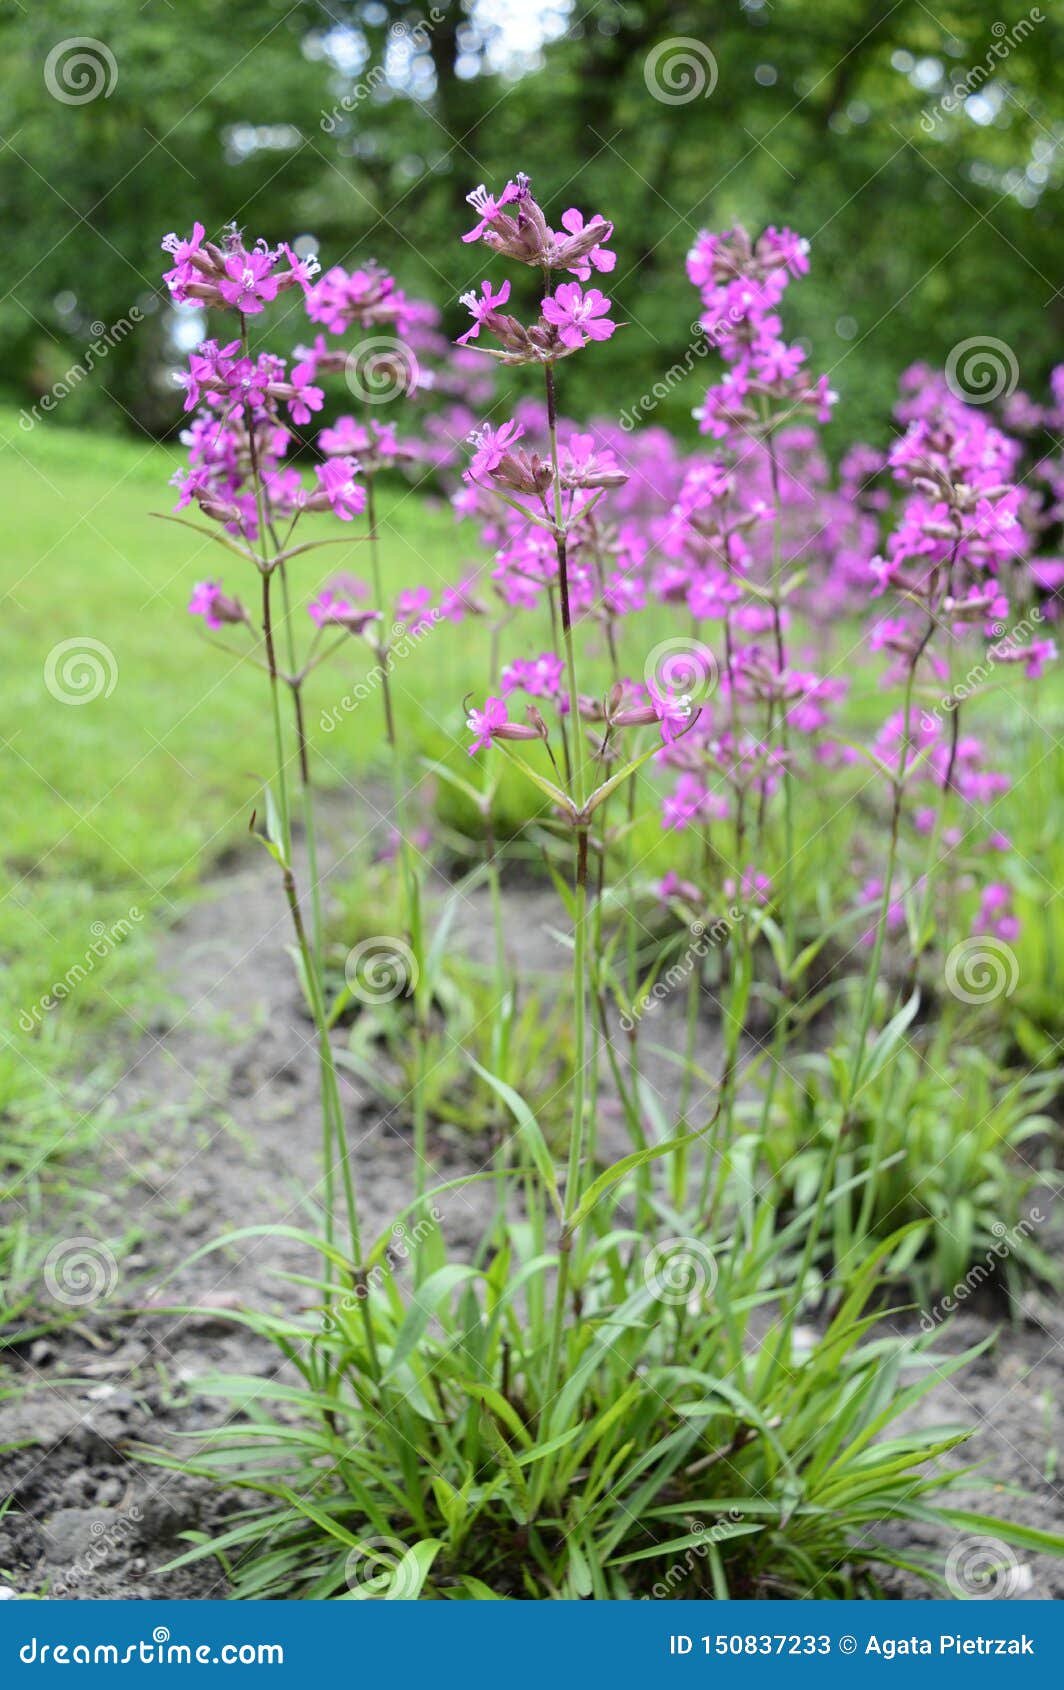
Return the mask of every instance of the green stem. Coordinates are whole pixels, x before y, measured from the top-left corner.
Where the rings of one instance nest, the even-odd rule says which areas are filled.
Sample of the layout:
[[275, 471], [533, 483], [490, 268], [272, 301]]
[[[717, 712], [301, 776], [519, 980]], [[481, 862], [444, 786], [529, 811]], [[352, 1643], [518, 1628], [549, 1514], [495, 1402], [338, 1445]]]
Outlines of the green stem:
[[[428, 994], [429, 986], [425, 964], [420, 903], [420, 887], [410, 843], [401, 764], [389, 673], [390, 643], [386, 640], [378, 649], [385, 734], [389, 752], [395, 818], [404, 893], [404, 922], [409, 932], [415, 961], [413, 1049], [414, 1053], [413, 1100], [414, 1128], [414, 1194], [419, 1206], [414, 1212], [415, 1224], [421, 1214], [420, 1204], [427, 1186], [428, 1148], [428, 1115], [426, 1098]], [[366, 476], [368, 536], [376, 605], [383, 611], [384, 600], [374, 475]], [[414, 1275], [420, 1279], [423, 1253], [419, 1242]]]
[[[586, 825], [576, 829], [573, 972], [574, 1060], [571, 1124], [565, 1198], [566, 1216], [559, 1245], [559, 1269], [542, 1407], [545, 1426], [556, 1393], [567, 1308], [574, 1238], [569, 1220], [579, 1205], [582, 1181], [585, 1092], [587, 964], [586, 945], [588, 830]], [[558, 450], [555, 393], [552, 367], [545, 367], [546, 402], [552, 467], [555, 539], [559, 573], [559, 596], [572, 734], [572, 795], [579, 810], [583, 805], [583, 737], [580, 730], [579, 699], [569, 593], [567, 554]], [[539, 1495], [546, 1484], [548, 1463], [542, 1463]]]
[[906, 679], [903, 727], [897, 767], [894, 779], [889, 839], [882, 899], [875, 929], [873, 949], [864, 984], [852, 1065], [849, 1070], [838, 1125], [826, 1157], [792, 1299], [784, 1323], [778, 1354], [786, 1347], [803, 1298], [805, 1281], [812, 1263], [843, 1143], [851, 1128], [851, 1115], [862, 1075], [890, 909], [897, 858], [906, 766], [910, 740], [913, 692], [917, 666], [931, 635], [932, 622], [911, 658]]
[[[244, 408], [261, 554], [263, 636], [269, 677], [281, 835], [280, 847], [285, 894], [300, 956], [317, 1037], [321, 1088], [323, 1167], [327, 1240], [332, 1243], [334, 1223], [333, 1168], [335, 1153], [339, 1152], [347, 1204], [353, 1280], [356, 1288], [362, 1283], [362, 1254], [355, 1184], [347, 1148], [343, 1113], [325, 1009], [324, 992], [318, 961], [307, 940], [291, 860], [291, 830], [287, 778], [287, 764], [280, 704], [280, 675], [277, 667], [270, 588], [274, 565], [268, 554], [268, 527], [255, 431], [254, 411], [250, 403]], [[378, 1379], [379, 1367], [368, 1296], [360, 1299], [371, 1373]], [[241, 317], [241, 339], [247, 352], [246, 323]]]
[[303, 679], [297, 668], [287, 569], [284, 563], [277, 566], [281, 584], [287, 661], [297, 739], [301, 784], [302, 815], [307, 851], [311, 898], [312, 930], [315, 956], [320, 960], [322, 956], [322, 913], [316, 832], [309, 766], [308, 743], [305, 727], [302, 692]]
[[[287, 844], [282, 869], [285, 894], [300, 956], [318, 1042], [322, 1095], [323, 1141], [327, 1239], [332, 1243], [332, 1170], [335, 1152], [339, 1153], [348, 1217], [353, 1279], [357, 1288], [362, 1282], [362, 1249], [354, 1178], [349, 1156], [334, 1056], [331, 1044], [318, 963], [307, 938]], [[280, 679], [276, 666], [270, 599], [271, 570], [263, 571], [263, 625], [270, 679], [279, 780], [284, 766], [284, 749], [279, 698]], [[368, 1297], [360, 1300], [371, 1368], [375, 1377], [380, 1376]]]
[[[793, 892], [794, 831], [792, 783], [789, 756], [789, 730], [786, 699], [780, 698], [779, 742], [782, 756], [781, 785], [784, 822], [784, 861], [780, 895], [783, 911], [784, 964], [780, 971], [781, 1002], [774, 1027], [773, 1058], [767, 1077], [762, 1106], [760, 1129], [762, 1137], [768, 1131], [770, 1114], [789, 1034], [789, 1001], [792, 988], [789, 971], [796, 953], [796, 915]], [[782, 683], [786, 660], [782, 621], [782, 506], [777, 450], [773, 431], [769, 429], [767, 439], [774, 510], [773, 536], [772, 592], [771, 601], [777, 669]]]

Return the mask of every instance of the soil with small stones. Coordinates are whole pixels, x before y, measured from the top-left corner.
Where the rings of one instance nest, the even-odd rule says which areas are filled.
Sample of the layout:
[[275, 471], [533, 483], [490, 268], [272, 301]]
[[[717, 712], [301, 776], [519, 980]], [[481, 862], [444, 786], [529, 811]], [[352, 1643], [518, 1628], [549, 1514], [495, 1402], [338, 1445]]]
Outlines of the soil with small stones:
[[[197, 1394], [195, 1381], [217, 1371], [267, 1378], [277, 1370], [275, 1352], [225, 1317], [230, 1310], [293, 1306], [309, 1294], [278, 1277], [278, 1271], [315, 1272], [311, 1253], [297, 1241], [249, 1236], [218, 1251], [195, 1254], [226, 1233], [260, 1224], [308, 1225], [320, 1157], [317, 1073], [312, 1033], [293, 978], [287, 921], [274, 864], [249, 852], [211, 883], [180, 925], [160, 941], [159, 965], [180, 1007], [130, 1051], [110, 1101], [119, 1116], [141, 1116], [147, 1129], [113, 1134], [102, 1159], [100, 1186], [115, 1197], [96, 1222], [100, 1239], [135, 1233], [137, 1242], [120, 1263], [118, 1284], [103, 1300], [76, 1309], [70, 1323], [6, 1352], [7, 1399], [0, 1398], [0, 1491], [12, 1500], [0, 1523], [0, 1591], [83, 1599], [204, 1598], [226, 1594], [225, 1579], [213, 1561], [161, 1572], [188, 1545], [184, 1533], [216, 1531], [238, 1502], [205, 1482], [143, 1463], [135, 1448], [207, 1434], [228, 1411], [226, 1403]], [[972, 1300], [950, 1328], [942, 1347], [955, 1352], [997, 1330], [993, 1346], [964, 1371], [936, 1387], [910, 1418], [911, 1426], [947, 1422], [978, 1427], [956, 1462], [980, 1461], [982, 1487], [959, 1492], [955, 1503], [1056, 1531], [1064, 1525], [1058, 1465], [1064, 1385], [1064, 1311], [1034, 1292], [1003, 1320], [1000, 1306]], [[412, 1196], [412, 1150], [406, 1120], [389, 1114], [371, 1085], [343, 1070], [340, 1083], [368, 1238], [377, 1236]], [[524, 977], [560, 974], [568, 965], [552, 891], [524, 885], [504, 892], [510, 957]], [[452, 1254], [469, 1252], [487, 1224], [493, 1200], [490, 1181], [448, 1195], [441, 1224]], [[998, 1594], [1020, 1599], [1064, 1597], [1064, 1562], [1019, 1551]], [[918, 1524], [887, 1533], [900, 1554], [930, 1551], [943, 1567], [979, 1567], [980, 1548]], [[476, 962], [489, 959], [492, 927], [485, 893], [463, 898], [450, 945]], [[484, 1166], [485, 1146], [450, 1128], [437, 1130], [429, 1149], [440, 1182]], [[680, 1052], [684, 1039], [683, 991], [655, 1009], [654, 1042]], [[600, 1151], [610, 1159], [630, 1148], [605, 1084]], [[665, 1108], [678, 1102], [680, 1066], [660, 1057], [647, 1070]], [[332, 876], [344, 872], [342, 818], [327, 805], [324, 859]], [[696, 1059], [712, 1073], [720, 1058], [717, 1031], [708, 1018], [698, 1034]], [[928, 1586], [899, 1571], [885, 1581], [893, 1596], [928, 1596]]]

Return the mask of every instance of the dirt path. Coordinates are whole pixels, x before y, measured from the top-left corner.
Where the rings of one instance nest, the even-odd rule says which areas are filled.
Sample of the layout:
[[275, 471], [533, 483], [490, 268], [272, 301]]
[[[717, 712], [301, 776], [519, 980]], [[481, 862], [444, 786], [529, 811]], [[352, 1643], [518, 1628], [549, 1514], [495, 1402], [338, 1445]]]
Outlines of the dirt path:
[[[210, 1562], [163, 1577], [157, 1570], [181, 1550], [184, 1531], [210, 1530], [230, 1502], [199, 1481], [145, 1466], [130, 1454], [133, 1443], [208, 1430], [223, 1406], [190, 1394], [190, 1382], [214, 1370], [264, 1376], [276, 1367], [274, 1352], [225, 1320], [219, 1309], [291, 1304], [301, 1293], [276, 1277], [276, 1269], [313, 1270], [310, 1256], [297, 1244], [254, 1238], [180, 1267], [195, 1250], [235, 1228], [277, 1221], [306, 1226], [320, 1154], [314, 1034], [294, 984], [275, 866], [251, 852], [215, 882], [160, 948], [160, 968], [184, 1007], [133, 1051], [112, 1099], [119, 1114], [141, 1116], [147, 1131], [114, 1140], [100, 1182], [114, 1194], [112, 1219], [100, 1216], [100, 1237], [119, 1238], [135, 1224], [140, 1239], [119, 1264], [117, 1283], [105, 1301], [86, 1307], [74, 1326], [30, 1344], [13, 1362], [18, 1394], [0, 1405], [0, 1445], [23, 1446], [1, 1458], [14, 1505], [0, 1523], [0, 1581], [14, 1591], [87, 1598], [201, 1597], [224, 1594], [224, 1582]], [[982, 1497], [976, 1503], [1058, 1530], [1062, 1522], [1054, 1452], [1059, 1443], [1064, 1328], [1060, 1308], [1038, 1305], [1029, 1322], [1003, 1332], [994, 1351], [956, 1382], [943, 1384], [922, 1411], [926, 1419], [981, 1423], [973, 1451], [999, 1486], [1022, 1485], [1027, 1495]], [[404, 1123], [390, 1118], [371, 1089], [345, 1072], [341, 1083], [368, 1238], [376, 1236], [411, 1197], [411, 1149]], [[553, 893], [525, 890], [508, 894], [507, 933], [523, 968], [548, 973], [566, 968], [566, 951], [550, 934], [559, 917]], [[452, 1251], [469, 1249], [491, 1212], [491, 1186], [485, 1182], [448, 1199], [442, 1225]], [[484, 1153], [452, 1129], [431, 1145], [439, 1179], [481, 1167]], [[469, 956], [482, 957], [490, 925], [485, 896], [479, 892], [463, 904], [453, 942]], [[1015, 1596], [1064, 1595], [1064, 1572], [1041, 1557], [1015, 1576]], [[653, 1036], [666, 1046], [682, 1047], [683, 1005], [664, 1005]], [[949, 1337], [951, 1351], [986, 1333], [978, 1313], [966, 1315]], [[607, 1105], [603, 1112], [603, 1150], [611, 1156], [629, 1147]], [[667, 1102], [676, 1093], [678, 1069], [663, 1060], [650, 1076]], [[128, 1312], [155, 1304], [198, 1304], [198, 1312], [182, 1316]], [[698, 1059], [712, 1069], [718, 1046], [712, 1028], [701, 1032]], [[335, 815], [325, 860], [344, 855]], [[898, 1594], [923, 1594], [900, 1577]]]

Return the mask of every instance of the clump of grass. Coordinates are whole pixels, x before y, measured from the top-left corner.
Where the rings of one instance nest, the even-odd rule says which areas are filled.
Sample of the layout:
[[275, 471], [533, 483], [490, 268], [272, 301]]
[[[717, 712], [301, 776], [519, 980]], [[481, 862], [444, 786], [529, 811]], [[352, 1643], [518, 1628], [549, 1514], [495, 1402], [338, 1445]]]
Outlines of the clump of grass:
[[[941, 1029], [923, 1050], [905, 1044], [863, 1090], [838, 1165], [842, 1178], [866, 1178], [863, 1196], [837, 1206], [832, 1234], [824, 1243], [843, 1266], [858, 1258], [869, 1236], [878, 1239], [911, 1222], [904, 1249], [892, 1262], [893, 1269], [912, 1283], [923, 1303], [961, 1283], [974, 1263], [992, 1261], [996, 1275], [1013, 1295], [1032, 1280], [1059, 1285], [1060, 1271], [1039, 1234], [1040, 1209], [1034, 1219], [1030, 1204], [1037, 1187], [1060, 1177], [1052, 1156], [1057, 1124], [1049, 1111], [1060, 1091], [1060, 1074], [1016, 1074], [1005, 1069], [977, 1046], [954, 1040]], [[828, 1056], [808, 1055], [795, 1065], [801, 1082], [785, 1095], [766, 1147], [772, 1177], [781, 1193], [801, 1207], [816, 1186], [829, 1148], [838, 1105], [837, 1075]]]
[[[817, 1337], [777, 1321], [810, 1215], [806, 1208], [785, 1224], [767, 1204], [757, 1208], [747, 1240], [724, 1239], [715, 1255], [692, 1233], [653, 1246], [631, 1225], [615, 1177], [588, 1210], [595, 1238], [578, 1285], [582, 1316], [567, 1325], [561, 1388], [553, 1394], [548, 1362], [556, 1267], [540, 1214], [508, 1229], [490, 1261], [445, 1264], [434, 1233], [423, 1280], [416, 1291], [383, 1270], [373, 1291], [377, 1378], [364, 1345], [353, 1294], [301, 1320], [247, 1314], [243, 1323], [281, 1349], [292, 1364], [284, 1380], [212, 1376], [199, 1387], [231, 1404], [233, 1416], [195, 1455], [149, 1458], [236, 1487], [252, 1499], [213, 1540], [197, 1539], [171, 1566], [215, 1557], [237, 1597], [601, 1598], [675, 1597], [823, 1599], [878, 1594], [877, 1571], [896, 1566], [941, 1579], [935, 1560], [891, 1549], [884, 1527], [904, 1520], [977, 1530], [978, 1517], [949, 1509], [940, 1492], [970, 1471], [942, 1474], [937, 1463], [969, 1436], [959, 1425], [913, 1427], [920, 1400], [986, 1347], [946, 1356], [927, 1338], [898, 1337], [891, 1312], [867, 1312], [885, 1258], [905, 1248], [913, 1229], [902, 1229], [870, 1254], [829, 1322]], [[994, 1520], [997, 1537], [1028, 1549], [1057, 1546], [1047, 1535]], [[366, 1258], [374, 1287], [390, 1241], [386, 1235]], [[319, 1363], [324, 1350], [335, 1386], [323, 1390]], [[429, 1198], [441, 1206], [455, 1196], [447, 1186]]]

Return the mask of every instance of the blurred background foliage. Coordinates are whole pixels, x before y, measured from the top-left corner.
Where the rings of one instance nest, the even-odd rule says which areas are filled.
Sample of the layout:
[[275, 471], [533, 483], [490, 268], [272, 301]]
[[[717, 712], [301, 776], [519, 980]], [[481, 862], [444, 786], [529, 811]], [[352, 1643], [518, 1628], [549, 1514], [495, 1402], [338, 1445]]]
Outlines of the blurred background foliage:
[[[172, 371], [181, 360], [180, 321], [160, 296], [160, 236], [201, 219], [214, 234], [230, 219], [272, 242], [303, 235], [327, 264], [376, 257], [411, 291], [435, 301], [453, 331], [465, 320], [456, 295], [482, 278], [486, 255], [457, 238], [472, 223], [463, 196], [480, 181], [498, 185], [523, 168], [556, 215], [573, 202], [614, 219], [619, 262], [608, 288], [628, 326], [605, 359], [586, 360], [567, 387], [568, 407], [622, 415], [690, 351], [697, 300], [684, 275], [684, 256], [699, 227], [787, 222], [812, 241], [812, 278], [788, 296], [789, 318], [843, 397], [836, 430], [882, 439], [899, 371], [917, 356], [939, 364], [958, 339], [992, 333], [1015, 350], [1022, 385], [1038, 393], [1064, 342], [1060, 221], [1064, 12], [1051, 0], [1015, 14], [988, 0], [763, 0], [640, 0], [439, 0], [435, 6], [340, 0], [14, 0], [0, 5], [1, 185], [5, 214], [0, 369], [5, 396], [26, 407], [73, 367], [95, 333], [138, 308], [146, 317], [62, 402], [59, 421], [168, 434], [180, 421]], [[92, 37], [108, 46], [118, 73], [108, 97], [67, 105], [50, 96], [42, 74], [49, 51], [67, 37]], [[681, 36], [699, 46], [708, 86], [683, 104], [662, 102], [647, 91], [647, 54]], [[653, 418], [693, 432], [691, 382], [673, 384]], [[939, 102], [957, 84], [966, 95], [945, 112]]]

